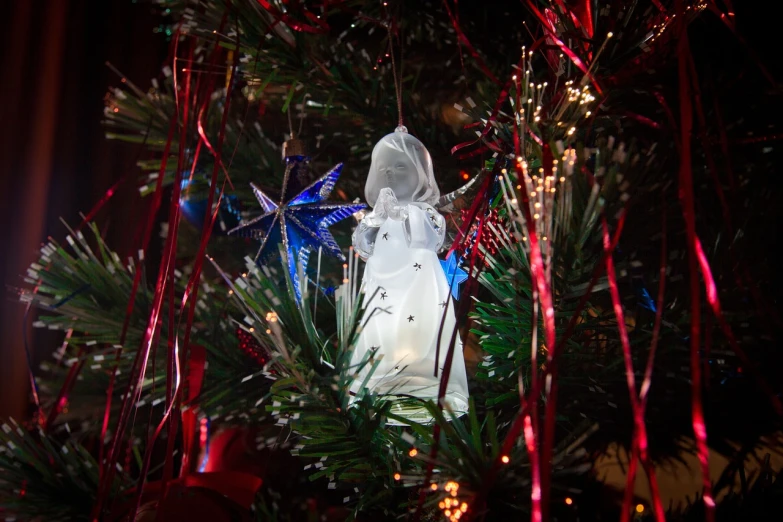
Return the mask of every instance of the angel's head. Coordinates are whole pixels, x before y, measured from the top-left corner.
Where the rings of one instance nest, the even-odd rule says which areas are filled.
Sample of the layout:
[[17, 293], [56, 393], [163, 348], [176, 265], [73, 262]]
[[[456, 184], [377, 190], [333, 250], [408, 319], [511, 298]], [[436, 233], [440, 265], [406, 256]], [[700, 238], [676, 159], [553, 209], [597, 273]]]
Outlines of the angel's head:
[[431, 204], [439, 199], [440, 193], [435, 181], [430, 154], [421, 142], [401, 127], [394, 132], [383, 137], [374, 147], [371, 158], [371, 165], [365, 188], [365, 196], [368, 204], [373, 208], [382, 188], [391, 188], [400, 203], [423, 202]]

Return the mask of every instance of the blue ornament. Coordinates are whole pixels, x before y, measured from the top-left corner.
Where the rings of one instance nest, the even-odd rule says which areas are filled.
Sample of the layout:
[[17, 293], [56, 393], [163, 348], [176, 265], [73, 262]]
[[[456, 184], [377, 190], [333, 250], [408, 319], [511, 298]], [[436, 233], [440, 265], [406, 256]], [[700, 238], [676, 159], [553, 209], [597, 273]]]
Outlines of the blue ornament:
[[297, 268], [299, 264], [306, 267], [310, 253], [320, 247], [332, 255], [344, 261], [345, 257], [328, 229], [329, 226], [350, 216], [364, 208], [365, 204], [343, 204], [324, 201], [330, 194], [340, 175], [343, 165], [339, 164], [285, 203], [285, 194], [291, 174], [298, 169], [300, 163], [296, 156], [286, 157], [286, 172], [283, 184], [283, 192], [280, 203], [276, 203], [256, 186], [251, 184], [254, 193], [264, 212], [261, 216], [233, 229], [229, 233], [260, 240], [261, 244], [256, 259], [267, 257], [278, 251], [278, 245], [282, 243], [285, 254], [284, 262], [292, 280], [296, 297], [301, 301], [301, 284], [299, 280]]
[[457, 255], [451, 254], [444, 260], [440, 260], [441, 267], [444, 271], [447, 280], [451, 285], [451, 293], [456, 300], [459, 300], [460, 285], [469, 278], [467, 272], [458, 266]]
[[[202, 195], [210, 188], [208, 182], [200, 179], [194, 179], [184, 178], [181, 183], [181, 194], [179, 202], [183, 217], [200, 231], [203, 226], [205, 216], [207, 212], [207, 198]], [[234, 195], [223, 196], [212, 233], [224, 236], [230, 230], [238, 226], [241, 221], [238, 198]], [[201, 194], [201, 197], [191, 195], [191, 193]]]

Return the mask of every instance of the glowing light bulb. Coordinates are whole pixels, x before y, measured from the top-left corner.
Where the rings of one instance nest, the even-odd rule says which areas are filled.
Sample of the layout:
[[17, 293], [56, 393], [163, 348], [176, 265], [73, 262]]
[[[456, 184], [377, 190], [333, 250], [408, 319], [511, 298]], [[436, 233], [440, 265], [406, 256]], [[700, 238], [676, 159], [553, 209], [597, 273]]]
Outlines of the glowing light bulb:
[[644, 511], [644, 506], [641, 504], [637, 504], [636, 508], [636, 512], [639, 513], [643, 513]]
[[505, 464], [507, 464], [510, 462], [510, 458], [506, 455], [504, 455], [501, 457], [501, 461]]
[[415, 457], [418, 453], [417, 449], [414, 448], [409, 451], [409, 456], [411, 457]]
[[572, 505], [573, 504], [573, 500], [569, 497], [566, 497], [565, 499], [565, 503], [568, 505]]
[[399, 473], [395, 473], [394, 476], [394, 480], [399, 481], [401, 479], [401, 475]]

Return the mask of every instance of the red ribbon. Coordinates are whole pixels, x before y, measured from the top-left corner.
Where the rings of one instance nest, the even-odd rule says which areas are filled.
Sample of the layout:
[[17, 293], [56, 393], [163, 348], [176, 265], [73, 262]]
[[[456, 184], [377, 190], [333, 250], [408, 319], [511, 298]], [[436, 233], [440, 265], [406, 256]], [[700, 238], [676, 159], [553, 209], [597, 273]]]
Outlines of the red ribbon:
[[[245, 510], [249, 510], [253, 504], [256, 494], [264, 482], [260, 477], [249, 473], [234, 471], [219, 471], [217, 472], [203, 472], [195, 473], [173, 480], [170, 484], [177, 484], [189, 488], [202, 488], [216, 492], [234, 502]], [[144, 484], [142, 493], [145, 497], [149, 496], [157, 498], [163, 493], [165, 486], [161, 480]]]

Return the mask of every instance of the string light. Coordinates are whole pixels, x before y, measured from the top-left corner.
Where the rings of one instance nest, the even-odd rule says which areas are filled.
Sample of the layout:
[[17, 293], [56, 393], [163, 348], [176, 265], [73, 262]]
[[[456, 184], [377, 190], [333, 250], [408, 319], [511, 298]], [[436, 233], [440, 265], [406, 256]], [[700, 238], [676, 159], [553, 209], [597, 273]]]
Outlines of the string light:
[[636, 512], [639, 513], [643, 513], [645, 508], [644, 507], [642, 504], [637, 504], [636, 508]]
[[501, 461], [505, 464], [507, 464], [510, 462], [510, 458], [506, 455], [504, 455], [501, 457]]
[[572, 505], [573, 504], [573, 500], [569, 497], [566, 497], [565, 499], [565, 503], [568, 505]]

